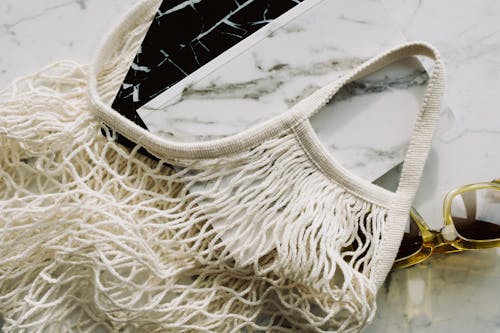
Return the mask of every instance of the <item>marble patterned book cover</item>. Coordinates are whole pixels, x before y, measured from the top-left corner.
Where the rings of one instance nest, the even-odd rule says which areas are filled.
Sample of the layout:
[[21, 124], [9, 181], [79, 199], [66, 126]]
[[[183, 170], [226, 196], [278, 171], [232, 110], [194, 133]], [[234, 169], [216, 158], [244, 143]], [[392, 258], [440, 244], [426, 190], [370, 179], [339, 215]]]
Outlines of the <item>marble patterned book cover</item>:
[[[336, 79], [362, 62], [388, 48], [404, 42], [405, 38], [390, 18], [382, 4], [376, 0], [362, 0], [354, 2], [346, 0], [263, 1], [255, 0], [220, 1], [192, 0], [188, 1], [164, 1], [160, 7], [142, 46], [138, 52], [113, 105], [116, 109], [157, 135], [180, 141], [208, 140], [232, 135], [286, 111], [297, 102], [322, 86]], [[417, 59], [407, 59], [343, 88], [325, 108], [310, 120], [323, 145], [343, 166], [368, 180], [373, 181], [402, 161], [417, 112], [421, 103], [427, 80], [427, 73]], [[147, 39], [153, 35], [164, 36], [161, 43]], [[188, 20], [199, 21], [191, 26], [185, 24]]]
[[136, 110], [160, 94], [250, 36], [303, 1], [300, 0], [164, 0], [159, 7], [137, 54], [128, 72], [113, 104], [113, 108], [145, 128], [148, 128], [137, 114]]

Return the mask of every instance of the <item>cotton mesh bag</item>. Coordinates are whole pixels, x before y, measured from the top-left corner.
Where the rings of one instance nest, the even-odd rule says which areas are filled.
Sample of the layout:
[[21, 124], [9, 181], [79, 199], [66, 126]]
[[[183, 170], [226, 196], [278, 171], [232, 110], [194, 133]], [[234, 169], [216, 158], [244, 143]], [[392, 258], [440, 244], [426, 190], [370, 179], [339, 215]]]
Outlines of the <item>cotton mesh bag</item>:
[[[200, 142], [177, 142], [155, 136], [115, 112], [110, 105], [160, 2], [141, 1], [104, 40], [91, 66], [62, 61], [16, 81], [0, 93], [0, 306], [5, 332], [359, 332], [373, 319], [376, 308], [376, 294], [394, 261], [438, 117], [443, 86], [443, 66], [436, 49], [420, 41], [397, 46], [366, 62], [274, 118], [226, 138]], [[417, 55], [431, 57], [435, 64], [408, 149], [397, 191], [393, 193], [363, 180], [342, 167], [321, 144], [309, 121], [342, 86], [403, 58]], [[134, 149], [125, 148], [116, 142], [116, 131], [137, 144]], [[159, 162], [137, 152], [142, 147], [158, 158]]]

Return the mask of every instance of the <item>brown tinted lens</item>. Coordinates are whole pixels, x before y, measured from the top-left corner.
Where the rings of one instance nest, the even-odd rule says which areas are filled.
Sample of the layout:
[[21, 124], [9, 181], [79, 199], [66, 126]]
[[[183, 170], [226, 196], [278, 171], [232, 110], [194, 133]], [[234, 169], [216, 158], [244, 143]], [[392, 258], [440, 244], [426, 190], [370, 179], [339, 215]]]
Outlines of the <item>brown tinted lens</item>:
[[406, 227], [404, 235], [397, 255], [396, 260], [408, 257], [419, 252], [423, 244], [422, 236], [420, 231], [415, 221], [410, 217]]
[[491, 188], [493, 189], [481, 189], [468, 191], [458, 195], [453, 199], [451, 207], [451, 214], [453, 222], [458, 234], [463, 237], [472, 240], [491, 240], [500, 239], [500, 190]]

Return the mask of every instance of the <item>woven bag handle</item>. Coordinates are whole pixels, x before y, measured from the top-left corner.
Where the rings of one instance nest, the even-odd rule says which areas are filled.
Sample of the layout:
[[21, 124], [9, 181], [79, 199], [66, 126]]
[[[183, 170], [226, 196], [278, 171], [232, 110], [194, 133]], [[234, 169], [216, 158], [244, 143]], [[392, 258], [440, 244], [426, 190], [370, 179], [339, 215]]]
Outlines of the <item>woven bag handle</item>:
[[319, 111], [338, 91], [344, 85], [374, 72], [390, 64], [402, 59], [418, 55], [429, 57], [435, 62], [421, 107], [416, 120], [404, 162], [397, 192], [412, 196], [418, 186], [425, 162], [431, 143], [433, 134], [441, 109], [441, 102], [444, 91], [444, 66], [437, 50], [429, 44], [422, 42], [410, 42], [389, 50], [365, 62], [340, 79], [321, 88], [300, 103], [305, 116], [310, 117]]

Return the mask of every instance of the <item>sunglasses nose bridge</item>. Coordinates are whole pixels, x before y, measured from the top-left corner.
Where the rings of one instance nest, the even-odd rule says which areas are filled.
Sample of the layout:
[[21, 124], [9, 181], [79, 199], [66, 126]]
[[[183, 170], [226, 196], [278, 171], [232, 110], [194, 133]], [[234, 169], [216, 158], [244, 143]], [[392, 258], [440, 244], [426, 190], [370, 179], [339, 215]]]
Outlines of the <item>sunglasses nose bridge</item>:
[[424, 243], [429, 245], [432, 247], [437, 247], [445, 245], [449, 245], [458, 239], [458, 234], [452, 223], [451, 225], [446, 225], [442, 227], [439, 231], [431, 230], [421, 230]]

